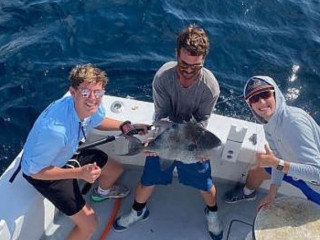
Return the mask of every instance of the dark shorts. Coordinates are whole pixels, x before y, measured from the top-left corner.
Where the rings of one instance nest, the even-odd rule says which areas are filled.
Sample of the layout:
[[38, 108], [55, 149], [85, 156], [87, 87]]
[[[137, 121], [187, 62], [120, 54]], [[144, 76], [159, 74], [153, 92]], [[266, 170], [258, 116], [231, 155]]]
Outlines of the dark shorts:
[[142, 177], [141, 178], [141, 184], [145, 186], [160, 185], [166, 185], [172, 183], [172, 177], [174, 168], [177, 167], [179, 182], [185, 185], [191, 186], [197, 189], [205, 191], [209, 191], [212, 187], [213, 183], [211, 175], [211, 167], [209, 159], [203, 163], [198, 162], [198, 163], [189, 164], [185, 164], [180, 161], [173, 161], [171, 166], [163, 171], [161, 169], [159, 161], [159, 157], [147, 157], [146, 159]]
[[[283, 178], [283, 180], [296, 187], [300, 189], [307, 198], [307, 199], [316, 203], [319, 205], [320, 205], [320, 193], [319, 193], [315, 191], [310, 187], [308, 185], [306, 182], [300, 179], [296, 180], [286, 174], [285, 174]], [[272, 168], [265, 168], [265, 171], [270, 174], [272, 173]]]
[[[79, 212], [85, 205], [85, 201], [81, 193], [78, 183], [77, 179], [48, 180], [38, 180], [24, 174], [23, 175], [27, 181], [35, 187], [40, 193], [57, 207], [60, 211], [69, 216], [71, 216]], [[69, 161], [73, 166], [75, 162], [71, 160], [76, 159], [79, 162], [80, 166], [95, 162], [101, 168], [106, 164], [109, 156], [102, 151], [95, 149], [89, 149], [87, 150], [82, 150], [79, 155], [74, 155], [72, 159]]]

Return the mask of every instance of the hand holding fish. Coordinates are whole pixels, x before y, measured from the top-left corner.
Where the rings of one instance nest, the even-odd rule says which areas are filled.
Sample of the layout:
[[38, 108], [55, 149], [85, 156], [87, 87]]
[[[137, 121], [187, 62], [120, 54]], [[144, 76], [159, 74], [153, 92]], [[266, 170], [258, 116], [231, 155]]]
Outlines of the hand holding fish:
[[199, 162], [203, 163], [209, 159], [208, 156], [201, 154], [203, 155], [200, 155], [198, 156]]
[[142, 124], [133, 124], [133, 127], [137, 130], [139, 135], [144, 135], [148, 133], [148, 129], [150, 128], [150, 125]]
[[[154, 151], [147, 150], [143, 152], [148, 156], [152, 157], [156, 157], [157, 155], [158, 154]], [[150, 142], [154, 141], [154, 137], [149, 137], [144, 143], [144, 147], [147, 148]]]
[[258, 166], [261, 167], [275, 167], [279, 164], [279, 160], [273, 153], [267, 144], [264, 145], [266, 153], [257, 153], [256, 156], [256, 161]]
[[120, 130], [121, 130], [123, 134], [130, 136], [137, 134], [141, 135], [145, 135], [147, 133], [151, 126], [149, 125], [137, 123], [138, 124], [133, 124], [129, 121], [124, 121], [120, 126]]

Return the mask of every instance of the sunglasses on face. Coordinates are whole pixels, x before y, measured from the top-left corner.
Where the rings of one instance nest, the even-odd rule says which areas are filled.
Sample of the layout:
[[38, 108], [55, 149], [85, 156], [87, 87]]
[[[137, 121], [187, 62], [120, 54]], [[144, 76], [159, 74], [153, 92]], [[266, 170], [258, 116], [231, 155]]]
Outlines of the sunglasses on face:
[[274, 90], [268, 90], [270, 91], [265, 91], [258, 94], [254, 95], [248, 99], [248, 101], [250, 104], [257, 103], [260, 99], [261, 98], [265, 100], [269, 99], [272, 95], [273, 97]]
[[90, 96], [91, 92], [93, 92], [95, 97], [96, 98], [100, 98], [104, 95], [105, 91], [104, 89], [97, 90], [93, 90], [85, 88], [79, 88], [81, 94], [84, 98], [88, 98]]
[[193, 71], [199, 71], [203, 66], [202, 62], [201, 64], [189, 64], [184, 62], [179, 59], [178, 60], [178, 68], [181, 70], [186, 70], [190, 68]]

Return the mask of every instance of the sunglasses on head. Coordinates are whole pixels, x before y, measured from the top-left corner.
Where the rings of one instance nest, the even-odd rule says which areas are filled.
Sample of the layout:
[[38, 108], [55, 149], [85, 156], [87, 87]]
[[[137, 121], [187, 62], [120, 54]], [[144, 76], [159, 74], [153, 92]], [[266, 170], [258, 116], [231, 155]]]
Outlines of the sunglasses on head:
[[91, 92], [93, 92], [95, 97], [96, 98], [100, 98], [104, 95], [105, 91], [104, 89], [97, 90], [93, 90], [85, 88], [79, 88], [81, 94], [84, 98], [88, 98], [90, 96]]
[[275, 90], [267, 90], [269, 91], [265, 91], [258, 94], [254, 95], [247, 100], [250, 104], [257, 103], [260, 99], [261, 98], [265, 100], [270, 98], [273, 95], [274, 91]]
[[190, 68], [193, 71], [199, 71], [203, 66], [202, 62], [201, 64], [189, 64], [182, 61], [178, 59], [178, 68], [181, 70], [186, 70]]

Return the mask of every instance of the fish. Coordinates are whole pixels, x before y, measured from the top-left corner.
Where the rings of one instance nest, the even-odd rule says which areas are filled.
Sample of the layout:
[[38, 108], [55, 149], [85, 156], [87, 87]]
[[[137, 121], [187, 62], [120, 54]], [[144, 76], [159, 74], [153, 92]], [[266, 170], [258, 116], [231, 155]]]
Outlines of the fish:
[[188, 164], [199, 162], [204, 157], [208, 159], [212, 156], [212, 152], [218, 149], [221, 145], [221, 141], [215, 134], [198, 125], [190, 123], [175, 123], [164, 120], [161, 120], [153, 124], [154, 128], [153, 132], [154, 134], [153, 139], [148, 142], [147, 146], [134, 136], [127, 136], [127, 146], [125, 146], [125, 154], [118, 154], [123, 156], [134, 155], [142, 152], [142, 151], [154, 153], [160, 158], [160, 162], [162, 167], [165, 165], [167, 166], [175, 160]]

